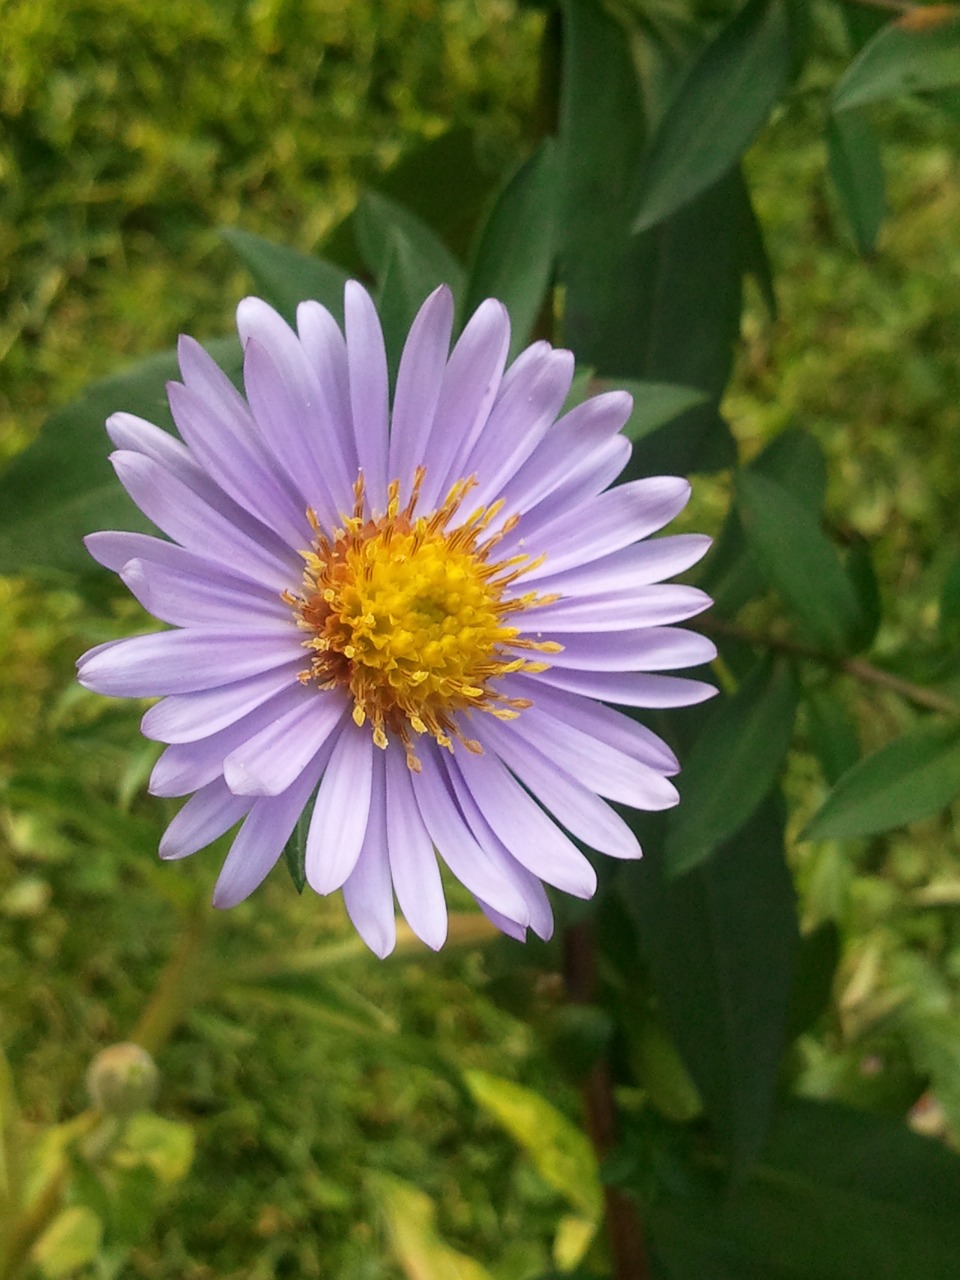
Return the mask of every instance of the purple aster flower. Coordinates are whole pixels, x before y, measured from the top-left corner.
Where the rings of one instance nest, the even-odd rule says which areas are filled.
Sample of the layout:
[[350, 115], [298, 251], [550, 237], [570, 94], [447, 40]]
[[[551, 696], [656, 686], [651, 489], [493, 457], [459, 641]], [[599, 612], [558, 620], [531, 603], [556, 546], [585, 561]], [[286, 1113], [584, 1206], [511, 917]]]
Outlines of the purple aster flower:
[[632, 402], [623, 391], [597, 395], [559, 417], [574, 374], [572, 354], [538, 341], [506, 368], [510, 322], [500, 302], [484, 302], [450, 351], [454, 301], [444, 286], [425, 300], [404, 346], [391, 409], [383, 337], [373, 303], [359, 283], [345, 288], [345, 333], [318, 302], [301, 304], [295, 332], [266, 303], [250, 297], [238, 306], [246, 398], [196, 342], [180, 340], [182, 382], [169, 385], [170, 407], [183, 442], [144, 420], [119, 412], [107, 422], [117, 474], [133, 500], [170, 540], [129, 532], [94, 533], [86, 542], [95, 559], [118, 574], [145, 608], [174, 629], [97, 646], [78, 662], [81, 684], [106, 696], [162, 698], [143, 717], [144, 735], [167, 744], [151, 776], [153, 794], [189, 797], [160, 842], [165, 859], [190, 855], [241, 823], [216, 885], [215, 905], [234, 905], [261, 884], [311, 803], [305, 863], [307, 882], [321, 895], [342, 888], [350, 917], [370, 948], [383, 957], [395, 942], [394, 894], [412, 929], [434, 949], [445, 940], [447, 918], [437, 854], [488, 916], [511, 937], [549, 936], [553, 921], [543, 882], [585, 899], [595, 890], [595, 871], [571, 838], [618, 859], [640, 856], [635, 834], [607, 800], [651, 811], [675, 805], [677, 761], [666, 744], [630, 716], [603, 704], [662, 708], [697, 702], [714, 692], [708, 684], [661, 673], [706, 662], [716, 654], [709, 639], [674, 626], [710, 604], [701, 590], [661, 581], [698, 561], [710, 540], [694, 534], [646, 540], [684, 507], [690, 486], [673, 476], [638, 480], [610, 489], [631, 451], [622, 433]]

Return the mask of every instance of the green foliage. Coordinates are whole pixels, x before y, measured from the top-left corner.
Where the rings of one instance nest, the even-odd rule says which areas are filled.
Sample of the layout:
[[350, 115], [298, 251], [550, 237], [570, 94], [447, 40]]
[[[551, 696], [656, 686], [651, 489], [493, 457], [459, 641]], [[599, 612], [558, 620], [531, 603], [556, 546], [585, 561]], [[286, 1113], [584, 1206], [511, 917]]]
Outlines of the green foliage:
[[[653, 1274], [672, 1280], [952, 1278], [960, 1265], [960, 1067], [955, 799], [960, 793], [960, 567], [955, 536], [960, 385], [954, 270], [960, 258], [952, 92], [960, 82], [955, 8], [928, 5], [892, 21], [791, 2], [513, 5], [484, 2], [110, 4], [11, 4], [5, 16], [0, 267], [12, 303], [0, 331], [10, 374], [0, 398], [0, 445], [16, 457], [0, 478], [0, 570], [46, 575], [0, 582], [1, 998], [0, 1205], [1, 1274], [157, 1277], [335, 1275], [341, 1280], [627, 1274], [599, 1230], [602, 1176], [627, 1189], [648, 1224]], [[493, 943], [485, 919], [457, 910], [448, 957], [430, 961], [406, 932], [388, 967], [367, 959], [336, 904], [291, 896], [283, 873], [224, 921], [204, 908], [217, 857], [160, 870], [151, 860], [168, 808], [140, 794], [155, 755], [126, 711], [68, 686], [77, 651], [144, 625], [93, 572], [79, 539], [96, 526], [144, 527], [108, 473], [102, 418], [121, 408], [168, 425], [163, 390], [174, 356], [151, 356], [55, 413], [28, 450], [38, 420], [121, 357], [169, 347], [178, 327], [219, 334], [248, 279], [289, 318], [307, 294], [337, 310], [348, 274], [374, 282], [395, 370], [402, 336], [423, 296], [443, 279], [455, 289], [460, 324], [488, 293], [508, 302], [515, 351], [533, 335], [568, 343], [579, 361], [575, 398], [618, 385], [634, 394], [630, 472], [700, 472], [688, 525], [718, 534], [698, 581], [714, 595], [720, 695], [711, 706], [655, 717], [681, 758], [682, 806], [670, 815], [634, 816], [645, 860], [605, 874], [597, 903], [569, 908], [561, 948]], [[84, 1110], [83, 1073], [94, 1052], [123, 1035], [151, 1044], [162, 1068], [159, 1109], [117, 1126]], [[830, 229], [834, 198], [867, 265]], [[240, 356], [231, 338], [208, 345], [235, 377]], [[622, 1141], [612, 1154], [597, 1126], [613, 1118]], [[302, 832], [287, 861], [302, 889]], [[570, 1080], [585, 1088], [586, 1137]], [[538, 103], [534, 46], [543, 33]]]

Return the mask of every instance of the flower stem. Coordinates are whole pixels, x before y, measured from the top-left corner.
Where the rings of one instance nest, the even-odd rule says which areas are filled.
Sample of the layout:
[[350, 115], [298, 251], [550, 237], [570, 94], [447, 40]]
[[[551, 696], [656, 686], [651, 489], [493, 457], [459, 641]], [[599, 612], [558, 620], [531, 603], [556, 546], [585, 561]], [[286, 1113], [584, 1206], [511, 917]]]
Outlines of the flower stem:
[[210, 911], [205, 907], [192, 910], [187, 917], [176, 947], [161, 974], [147, 1006], [129, 1039], [154, 1055], [164, 1045], [183, 1017], [186, 1007], [194, 993], [192, 989], [197, 965], [209, 927]]
[[739, 640], [754, 647], [806, 659], [847, 675], [860, 682], [889, 690], [921, 707], [948, 715], [960, 717], [960, 702], [949, 696], [894, 674], [861, 659], [841, 657], [791, 639], [754, 631], [716, 617], [701, 619], [699, 624], [702, 631]]
[[[612, 1265], [612, 1280], [649, 1280], [651, 1274], [643, 1228], [634, 1203], [617, 1188], [604, 1185], [604, 1214]], [[599, 1164], [610, 1155], [617, 1141], [616, 1112], [613, 1091], [613, 1082], [607, 1061], [601, 1059], [595, 1063], [581, 1086], [586, 1130]], [[594, 936], [590, 924], [581, 923], [567, 927], [564, 934], [564, 977], [568, 997], [572, 1003], [590, 1004], [596, 996], [596, 953]]]

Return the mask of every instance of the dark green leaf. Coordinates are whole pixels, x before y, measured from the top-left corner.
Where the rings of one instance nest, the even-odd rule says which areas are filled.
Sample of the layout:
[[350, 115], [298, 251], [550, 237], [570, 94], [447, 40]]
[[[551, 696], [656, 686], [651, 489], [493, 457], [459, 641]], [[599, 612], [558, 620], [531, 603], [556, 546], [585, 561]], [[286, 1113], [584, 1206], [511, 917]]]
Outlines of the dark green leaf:
[[[0, 572], [13, 573], [36, 567], [85, 572], [95, 567], [82, 544], [82, 537], [93, 531], [112, 528], [147, 530], [152, 528], [123, 491], [107, 460], [112, 447], [104, 430], [104, 419], [119, 410], [132, 412], [168, 428], [172, 426], [166, 401], [165, 384], [179, 375], [176, 353], [168, 352], [142, 360], [123, 373], [94, 383], [79, 400], [51, 415], [35, 441], [13, 461], [0, 478]], [[240, 347], [232, 337], [204, 344], [227, 372], [234, 376], [240, 368]]]
[[[475, 139], [469, 127], [456, 127], [406, 153], [373, 184], [376, 190], [398, 203], [429, 226], [456, 255], [465, 255], [473, 238], [478, 217], [489, 198], [493, 179], [478, 163]], [[357, 248], [355, 230], [356, 216], [353, 212], [335, 229], [323, 243], [324, 255], [354, 274], [362, 270], [363, 262]]]
[[622, 885], [639, 927], [641, 946], [647, 957], [655, 994], [739, 1179], [761, 1147], [774, 1097], [797, 944], [793, 883], [784, 857], [783, 806], [775, 796], [761, 806], [747, 824], [718, 849], [714, 857], [683, 877], [669, 878], [663, 857], [648, 846], [646, 859], [623, 870]]
[[736, 485], [737, 504], [749, 544], [768, 579], [797, 619], [819, 644], [834, 654], [850, 650], [862, 625], [861, 611], [851, 584], [833, 548], [820, 527], [818, 519], [781, 484], [749, 468], [738, 474]]
[[853, 634], [852, 641], [854, 648], [861, 650], [869, 649], [875, 638], [882, 619], [882, 606], [879, 583], [874, 566], [870, 545], [861, 535], [855, 535], [848, 551], [845, 567], [859, 605], [860, 621]]
[[302, 894], [306, 883], [305, 864], [306, 842], [314, 804], [312, 800], [304, 809], [297, 821], [293, 831], [283, 850], [285, 864], [298, 894]]
[[362, 199], [355, 214], [355, 232], [364, 262], [377, 281], [383, 284], [388, 269], [393, 263], [398, 245], [402, 245], [417, 275], [430, 282], [428, 291], [442, 283], [448, 284], [459, 301], [462, 296], [465, 278], [464, 270], [444, 243], [422, 219], [391, 199], [375, 192], [367, 192]]
[[394, 383], [405, 340], [418, 310], [428, 295], [443, 281], [437, 277], [432, 265], [421, 257], [416, 247], [399, 228], [392, 233], [391, 250], [383, 275], [378, 298], [378, 310], [383, 330], [391, 382]]
[[879, 229], [886, 212], [885, 185], [881, 154], [874, 131], [867, 120], [859, 112], [843, 112], [832, 115], [828, 128], [829, 172], [839, 198], [852, 227], [860, 253], [868, 255], [874, 252]]
[[872, 102], [906, 93], [934, 90], [960, 84], [960, 15], [954, 7], [938, 6], [936, 11], [916, 10], [887, 25], [867, 43], [836, 85], [832, 103], [834, 111], [845, 111]]
[[829, 920], [823, 922], [810, 932], [801, 936], [788, 1018], [787, 1039], [791, 1041], [811, 1028], [828, 1008], [841, 949], [839, 930], [834, 922]]
[[557, 252], [557, 231], [556, 222], [559, 167], [555, 144], [548, 138], [528, 162], [515, 174], [501, 191], [482, 230], [472, 263], [463, 314], [468, 318], [486, 297], [498, 298], [507, 306], [512, 322], [511, 353], [516, 354], [529, 340], [551, 283]]
[[707, 859], [714, 849], [742, 826], [773, 786], [790, 742], [797, 705], [797, 688], [788, 666], [759, 664], [733, 697], [722, 697], [715, 701], [705, 726], [685, 760], [679, 783], [682, 803], [670, 816], [664, 853], [668, 875], [679, 875]]
[[771, 319], [777, 319], [778, 307], [772, 266], [768, 255], [761, 225], [755, 211], [749, 190], [744, 181], [743, 192], [745, 206], [741, 236], [741, 249], [743, 269], [746, 274], [752, 276], [759, 289]]
[[264, 298], [292, 323], [295, 319], [297, 305], [308, 298], [318, 301], [331, 311], [342, 326], [343, 318], [343, 290], [349, 276], [338, 267], [321, 259], [272, 242], [250, 232], [229, 228], [221, 232], [224, 239], [251, 273]]
[[[607, 385], [627, 391], [633, 396], [634, 405], [630, 416], [622, 431], [634, 443], [673, 421], [680, 415], [708, 400], [706, 393], [694, 388], [628, 379], [610, 380]], [[605, 389], [602, 381], [591, 386], [591, 394], [596, 394], [598, 389]]]
[[831, 786], [860, 759], [860, 748], [857, 730], [840, 693], [834, 686], [823, 689], [809, 690], [804, 693], [807, 730], [811, 745], [825, 779]]
[[714, 183], [734, 165], [761, 128], [786, 87], [794, 62], [791, 27], [785, 0], [749, 0], [699, 57], [681, 84], [658, 129], [643, 166], [640, 203], [633, 226], [636, 233], [652, 227]]
[[939, 617], [939, 626], [941, 637], [948, 643], [960, 645], [960, 556], [956, 556], [947, 572], [940, 598]]
[[953, 1280], [960, 1271], [960, 1230], [956, 1208], [960, 1200], [960, 1159], [945, 1147], [913, 1134], [902, 1123], [828, 1103], [795, 1100], [776, 1116], [766, 1150], [747, 1186], [731, 1197], [718, 1177], [708, 1175], [679, 1189], [671, 1185], [649, 1210], [649, 1221], [655, 1249], [675, 1280], [874, 1280]]
[[819, 444], [809, 432], [796, 428], [790, 428], [778, 434], [750, 464], [750, 469], [782, 485], [805, 507], [819, 516], [824, 504], [827, 481], [827, 469], [825, 457]]
[[842, 776], [803, 834], [806, 839], [839, 839], [870, 835], [934, 816], [960, 795], [960, 728], [950, 726], [917, 729], [898, 738], [866, 757]]

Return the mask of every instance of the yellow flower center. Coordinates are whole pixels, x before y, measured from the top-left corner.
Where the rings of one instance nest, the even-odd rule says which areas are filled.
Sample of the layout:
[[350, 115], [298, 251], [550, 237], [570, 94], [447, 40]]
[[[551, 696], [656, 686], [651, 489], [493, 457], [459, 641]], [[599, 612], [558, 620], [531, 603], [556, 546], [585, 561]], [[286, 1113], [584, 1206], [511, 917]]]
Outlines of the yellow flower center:
[[347, 686], [354, 701], [353, 717], [358, 726], [370, 721], [375, 745], [385, 749], [391, 732], [403, 743], [409, 767], [420, 770], [409, 733], [428, 734], [450, 751], [455, 737], [469, 750], [480, 753], [480, 744], [462, 734], [456, 713], [482, 710], [504, 719], [514, 718], [530, 702], [497, 692], [496, 680], [512, 672], [540, 672], [548, 666], [515, 651], [560, 652], [559, 643], [520, 638], [519, 629], [508, 622], [512, 614], [557, 599], [532, 592], [505, 600], [506, 588], [544, 559], [518, 555], [497, 562], [489, 553], [517, 523], [517, 516], [505, 520], [496, 534], [485, 533], [504, 505], [499, 501], [456, 520], [473, 479], [457, 481], [442, 505], [429, 516], [413, 516], [424, 474], [419, 468], [408, 504], [400, 510], [398, 481], [390, 484], [386, 514], [374, 519], [365, 517], [363, 475], [355, 482], [355, 510], [330, 537], [321, 531], [313, 511], [307, 513], [317, 536], [313, 548], [302, 553], [306, 565], [300, 594], [283, 593], [309, 637], [303, 644], [312, 652], [311, 664], [299, 678], [323, 689]]

